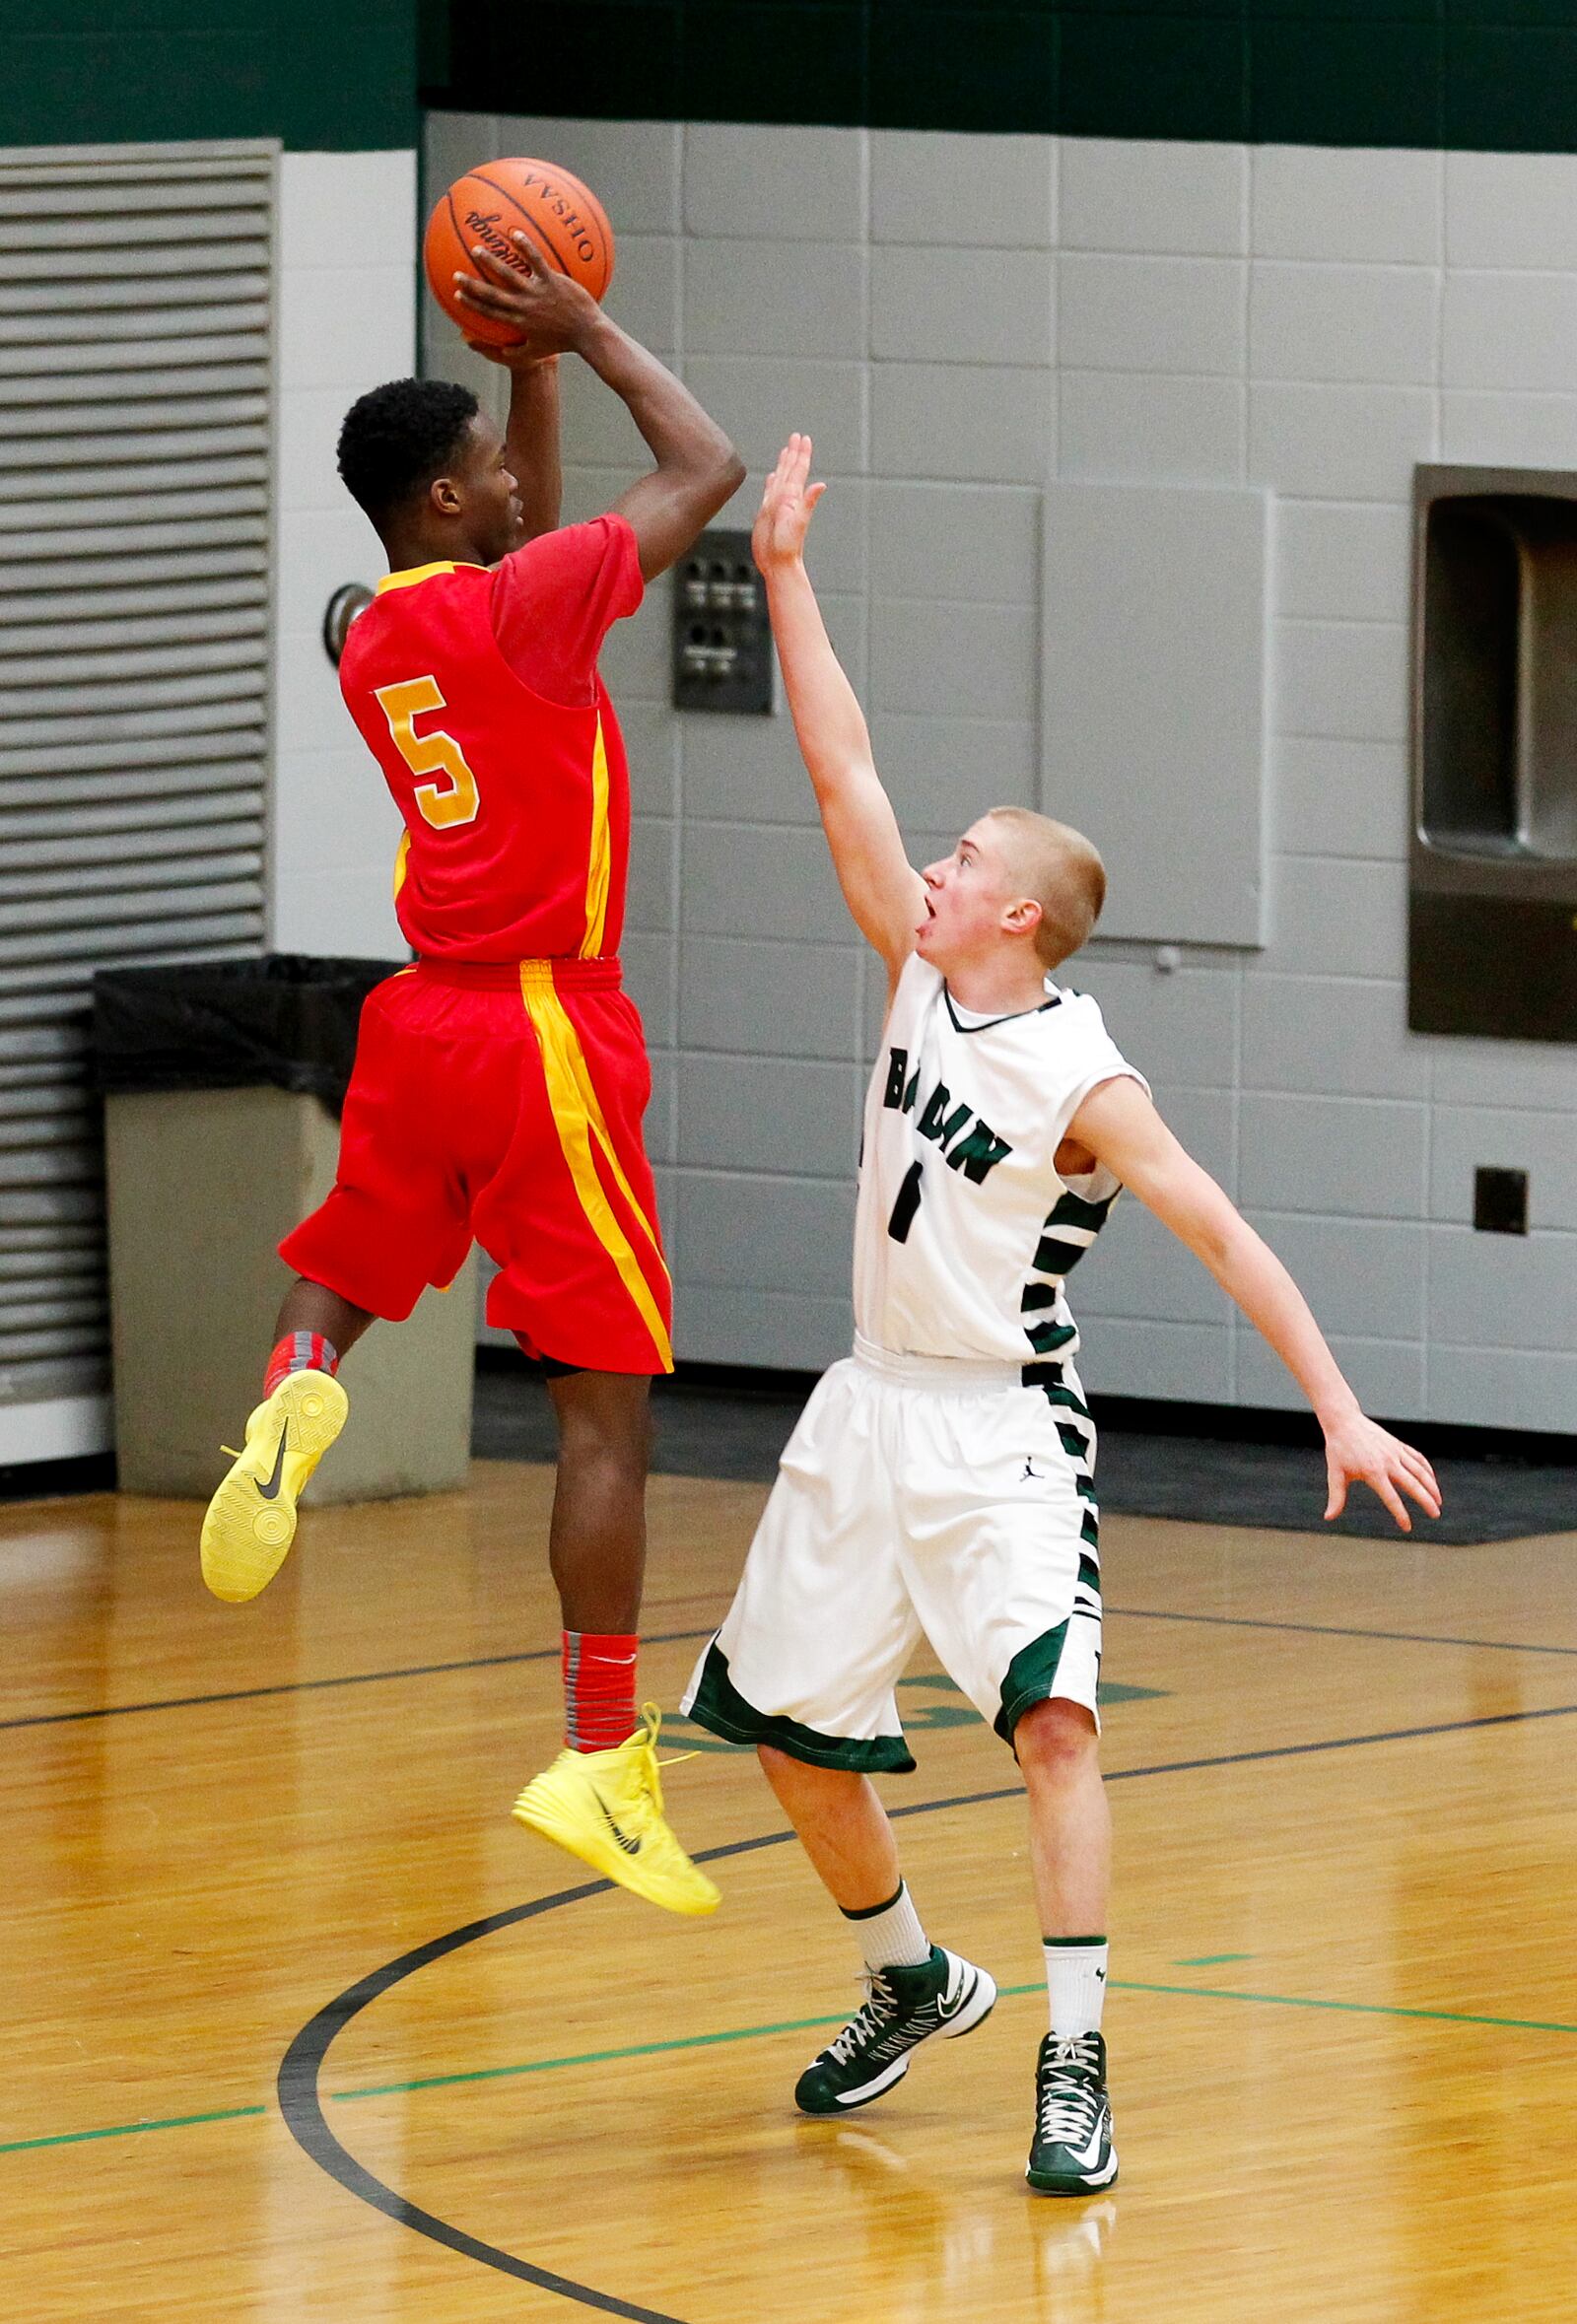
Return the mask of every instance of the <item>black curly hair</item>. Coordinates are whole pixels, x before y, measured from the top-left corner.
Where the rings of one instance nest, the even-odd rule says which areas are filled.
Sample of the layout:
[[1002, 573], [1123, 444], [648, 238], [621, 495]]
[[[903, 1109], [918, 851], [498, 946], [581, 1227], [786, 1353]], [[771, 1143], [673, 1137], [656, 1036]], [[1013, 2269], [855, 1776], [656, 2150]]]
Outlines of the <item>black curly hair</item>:
[[443, 379], [402, 378], [372, 389], [353, 403], [342, 424], [337, 450], [338, 471], [349, 491], [376, 525], [447, 468], [461, 451], [465, 436], [480, 407], [471, 390]]

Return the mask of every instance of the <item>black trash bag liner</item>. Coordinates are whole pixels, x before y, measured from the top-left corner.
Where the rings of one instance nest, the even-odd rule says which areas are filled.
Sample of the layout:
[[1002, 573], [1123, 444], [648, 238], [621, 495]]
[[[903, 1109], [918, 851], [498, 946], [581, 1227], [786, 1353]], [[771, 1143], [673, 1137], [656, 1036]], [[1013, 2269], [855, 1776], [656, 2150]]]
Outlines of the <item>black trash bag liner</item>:
[[361, 1008], [370, 991], [409, 962], [274, 954], [252, 959], [112, 969], [96, 973], [93, 990], [93, 1082], [99, 1093], [262, 1086], [314, 1095], [339, 1115], [352, 1068]]

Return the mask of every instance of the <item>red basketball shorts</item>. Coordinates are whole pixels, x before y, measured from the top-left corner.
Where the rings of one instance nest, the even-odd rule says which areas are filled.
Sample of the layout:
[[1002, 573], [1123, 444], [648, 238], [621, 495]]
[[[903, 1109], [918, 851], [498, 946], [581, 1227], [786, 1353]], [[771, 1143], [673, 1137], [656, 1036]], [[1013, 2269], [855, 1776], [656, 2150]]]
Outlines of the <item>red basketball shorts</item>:
[[529, 1351], [580, 1368], [651, 1375], [671, 1370], [671, 1286], [659, 1240], [654, 1189], [640, 1130], [651, 1084], [639, 1013], [622, 989], [616, 960], [566, 960], [481, 967], [419, 965], [379, 985], [365, 1002], [344, 1112], [336, 1184], [324, 1203], [286, 1239], [279, 1252], [291, 1269], [382, 1318], [404, 1320], [426, 1287], [454, 1280], [475, 1239], [501, 1268], [487, 1295], [487, 1321], [518, 1334]]

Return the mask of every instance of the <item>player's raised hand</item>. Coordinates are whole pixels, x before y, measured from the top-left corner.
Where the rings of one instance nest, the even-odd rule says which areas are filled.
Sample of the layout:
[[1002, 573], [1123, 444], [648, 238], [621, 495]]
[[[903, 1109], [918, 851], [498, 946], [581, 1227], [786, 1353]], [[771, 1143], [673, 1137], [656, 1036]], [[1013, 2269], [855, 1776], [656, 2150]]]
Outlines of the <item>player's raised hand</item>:
[[596, 302], [584, 288], [551, 266], [526, 233], [515, 229], [511, 238], [523, 264], [516, 267], [478, 243], [470, 252], [480, 280], [457, 271], [454, 278], [458, 302], [478, 314], [514, 327], [517, 339], [508, 347], [482, 349], [512, 367], [575, 349], [601, 312]]
[[802, 554], [811, 514], [826, 489], [824, 482], [808, 483], [813, 444], [809, 437], [796, 433], [791, 435], [767, 482], [751, 539], [755, 561], [763, 573], [794, 563]]
[[1440, 1516], [1441, 1494], [1432, 1467], [1418, 1451], [1389, 1433], [1357, 1410], [1349, 1417], [1330, 1425], [1325, 1432], [1329, 1490], [1325, 1519], [1332, 1520], [1342, 1514], [1349, 1484], [1362, 1481], [1372, 1489], [1404, 1532], [1412, 1531], [1411, 1518], [1401, 1496], [1405, 1493], [1431, 1517]]

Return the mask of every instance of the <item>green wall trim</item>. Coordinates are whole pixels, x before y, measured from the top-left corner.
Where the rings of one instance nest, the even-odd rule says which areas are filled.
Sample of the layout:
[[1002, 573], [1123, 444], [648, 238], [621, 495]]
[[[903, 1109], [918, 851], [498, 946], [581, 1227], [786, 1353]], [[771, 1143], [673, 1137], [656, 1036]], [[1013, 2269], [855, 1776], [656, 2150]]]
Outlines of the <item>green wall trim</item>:
[[413, 148], [419, 138], [417, 0], [343, 0], [334, 8], [313, 0], [116, 0], [72, 28], [12, 32], [0, 86], [0, 147], [276, 137], [289, 149], [350, 151]]
[[548, 115], [1039, 133], [1230, 142], [1577, 152], [1577, 0], [1042, 0], [1042, 6], [935, 5], [929, 0], [588, 0], [548, 12], [513, 0], [423, 0], [422, 100], [434, 107]]

